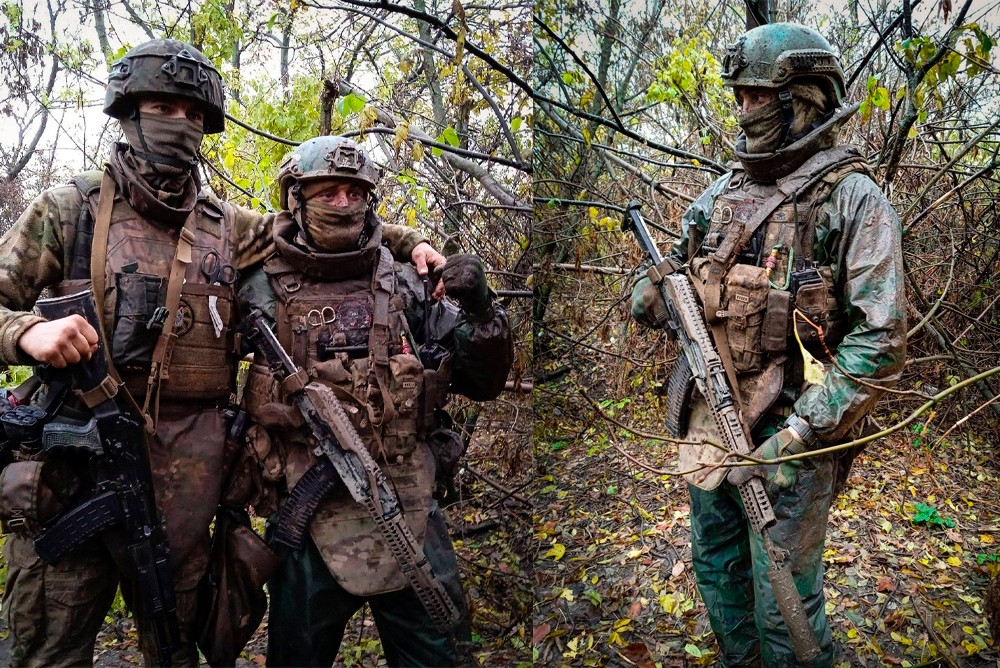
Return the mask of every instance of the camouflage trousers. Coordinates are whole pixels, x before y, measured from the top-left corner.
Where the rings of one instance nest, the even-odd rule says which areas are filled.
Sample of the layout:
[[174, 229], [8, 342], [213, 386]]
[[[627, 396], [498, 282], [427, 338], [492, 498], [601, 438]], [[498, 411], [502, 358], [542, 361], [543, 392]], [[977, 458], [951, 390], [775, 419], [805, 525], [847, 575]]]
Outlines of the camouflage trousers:
[[307, 537], [306, 545], [300, 550], [284, 555], [281, 567], [268, 583], [270, 602], [267, 665], [271, 667], [298, 666], [330, 666], [336, 658], [348, 621], [366, 602], [370, 605], [388, 666], [465, 666], [468, 660], [464, 656], [470, 644], [468, 606], [460, 580], [457, 561], [441, 512], [435, 505], [429, 513], [424, 551], [436, 575], [465, 616], [451, 633], [441, 632], [433, 622], [412, 588], [366, 597], [353, 595], [342, 588], [329, 571], [311, 537]]
[[[727, 481], [710, 492], [690, 485], [693, 563], [699, 590], [708, 610], [710, 622], [721, 649], [720, 664], [731, 667], [765, 666], [769, 668], [803, 666], [795, 658], [787, 628], [780, 613], [767, 575], [770, 560], [759, 535], [750, 529], [738, 489]], [[822, 559], [829, 508], [833, 498], [836, 460], [829, 455], [804, 460], [795, 485], [776, 494], [769, 490], [777, 521], [769, 530], [776, 547], [787, 550], [794, 581], [822, 652], [809, 666], [820, 667], [833, 666], [833, 650], [831, 636], [825, 614]]]
[[[2, 603], [4, 618], [13, 640], [10, 665], [14, 667], [88, 666], [93, 664], [96, 638], [114, 598], [120, 579], [118, 568], [107, 549], [99, 541], [91, 541], [74, 550], [56, 564], [46, 564], [37, 556], [32, 539], [23, 534], [9, 534], [3, 550], [8, 570], [7, 581]], [[174, 564], [175, 595], [182, 644], [172, 657], [174, 666], [198, 666], [198, 653], [194, 643], [197, 636], [197, 586], [207, 567], [207, 539], [203, 547], [195, 547], [182, 564]], [[157, 665], [154, 639], [144, 631], [144, 619], [135, 612], [145, 666]]]

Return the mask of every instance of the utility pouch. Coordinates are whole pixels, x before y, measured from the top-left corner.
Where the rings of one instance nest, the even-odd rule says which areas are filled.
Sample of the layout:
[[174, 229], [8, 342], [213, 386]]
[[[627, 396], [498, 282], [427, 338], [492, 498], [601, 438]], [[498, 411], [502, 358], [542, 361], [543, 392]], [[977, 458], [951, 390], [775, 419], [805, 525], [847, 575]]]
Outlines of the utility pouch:
[[722, 308], [717, 315], [725, 320], [725, 326], [731, 354], [736, 371], [740, 373], [756, 372], [762, 368], [763, 357], [762, 334], [765, 312], [767, 307], [769, 287], [767, 276], [763, 268], [744, 264], [737, 264], [730, 269], [726, 276]]
[[135, 273], [115, 273], [116, 289], [116, 303], [111, 345], [113, 363], [122, 371], [132, 371], [146, 369], [150, 366], [155, 345], [165, 323], [167, 312], [162, 306], [166, 300], [167, 279], [158, 275]]
[[382, 432], [385, 455], [389, 461], [397, 457], [409, 455], [416, 447], [417, 435], [422, 427], [419, 423], [424, 370], [419, 358], [412, 354], [403, 354], [391, 355], [389, 362], [390, 391], [391, 397], [383, 397], [383, 400], [392, 400], [395, 414], [392, 420], [383, 425]]
[[[794, 308], [800, 311], [815, 324], [823, 328], [824, 337], [829, 340], [834, 333], [839, 318], [836, 299], [831, 290], [831, 271], [829, 267], [819, 267], [792, 272], [791, 280]], [[793, 316], [793, 322], [803, 343], [819, 341], [819, 334], [815, 328], [802, 320]]]
[[46, 483], [43, 473], [46, 463], [41, 461], [20, 461], [9, 464], [0, 473], [0, 525], [3, 533], [22, 532], [33, 534], [39, 531], [42, 524], [58, 514], [63, 506], [53, 491]]
[[768, 290], [766, 312], [762, 335], [762, 345], [765, 352], [772, 353], [778, 353], [784, 351], [787, 347], [789, 318], [791, 295], [788, 291], [775, 289]]
[[441, 425], [430, 432], [427, 441], [435, 462], [435, 475], [434, 498], [446, 505], [457, 501], [457, 493], [454, 482], [458, 467], [459, 460], [466, 450], [465, 444], [460, 435], [452, 429], [451, 419], [446, 412], [438, 410], [435, 414], [444, 416], [447, 420], [436, 419]]

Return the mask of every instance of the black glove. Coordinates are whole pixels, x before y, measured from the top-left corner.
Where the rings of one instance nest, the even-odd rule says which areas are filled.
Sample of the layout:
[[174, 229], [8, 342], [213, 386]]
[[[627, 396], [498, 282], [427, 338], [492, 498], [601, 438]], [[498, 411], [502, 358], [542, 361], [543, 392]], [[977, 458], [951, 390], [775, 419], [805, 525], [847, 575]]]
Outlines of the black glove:
[[482, 322], [490, 317], [492, 301], [483, 264], [477, 256], [472, 254], [459, 254], [448, 257], [447, 262], [439, 275], [443, 281], [446, 294], [456, 300], [472, 321]]

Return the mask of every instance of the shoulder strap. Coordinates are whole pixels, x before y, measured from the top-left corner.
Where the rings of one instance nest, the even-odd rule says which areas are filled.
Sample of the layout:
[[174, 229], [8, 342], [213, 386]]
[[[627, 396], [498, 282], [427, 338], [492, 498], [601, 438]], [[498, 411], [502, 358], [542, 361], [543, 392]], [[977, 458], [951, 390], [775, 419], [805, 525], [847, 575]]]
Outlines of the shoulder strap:
[[87, 172], [74, 176], [70, 182], [76, 187], [82, 198], [80, 211], [75, 224], [71, 259], [67, 278], [71, 280], [88, 279], [90, 275], [91, 250], [94, 231], [94, 219], [90, 206], [90, 198], [92, 193], [100, 188], [102, 181], [100, 172]]

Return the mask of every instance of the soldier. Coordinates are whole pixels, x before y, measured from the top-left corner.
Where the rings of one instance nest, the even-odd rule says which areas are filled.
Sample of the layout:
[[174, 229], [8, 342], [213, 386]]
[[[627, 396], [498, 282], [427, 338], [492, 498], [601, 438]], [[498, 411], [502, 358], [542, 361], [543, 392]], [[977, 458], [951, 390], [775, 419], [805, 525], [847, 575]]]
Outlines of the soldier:
[[[504, 310], [492, 298], [481, 261], [474, 255], [452, 255], [440, 275], [444, 289], [460, 306], [434, 301], [412, 267], [394, 264], [379, 244], [384, 228], [373, 209], [378, 172], [368, 153], [354, 141], [326, 135], [306, 141], [286, 158], [278, 175], [282, 210], [274, 225], [275, 254], [245, 280], [240, 294], [276, 325], [277, 338], [299, 368], [307, 369], [309, 377], [332, 388], [368, 449], [395, 488], [405, 510], [405, 519], [438, 577], [464, 617], [449, 633], [438, 630], [365, 509], [341, 487], [326, 497], [310, 520], [304, 548], [285, 552], [284, 562], [268, 585], [271, 605], [267, 659], [269, 666], [329, 666], [335, 660], [348, 619], [368, 601], [390, 666], [449, 666], [458, 663], [457, 643], [469, 639], [466, 603], [450, 538], [433, 493], [436, 481], [447, 476], [464, 448], [442, 406], [450, 389], [478, 401], [493, 399], [502, 391], [513, 357], [511, 333]], [[254, 362], [247, 385], [248, 408], [258, 424], [250, 434], [266, 480], [276, 487], [282, 503], [316, 461], [312, 448], [298, 429], [295, 410], [286, 404], [266, 365]]]
[[[142, 408], [157, 503], [166, 521], [181, 640], [172, 660], [173, 665], [198, 665], [198, 584], [205, 573], [209, 554], [209, 528], [221, 494], [225, 427], [221, 409], [234, 387], [235, 347], [231, 327], [235, 312], [234, 269], [242, 270], [270, 254], [272, 217], [225, 203], [201, 188], [197, 156], [204, 133], [220, 133], [225, 125], [222, 80], [212, 64], [194, 47], [174, 40], [154, 40], [131, 49], [111, 70], [104, 111], [119, 121], [127, 141], [116, 145], [103, 170], [81, 174], [71, 184], [41, 193], [0, 241], [0, 361], [7, 364], [48, 364], [60, 368], [90, 357], [99, 339], [94, 328], [78, 315], [49, 322], [29, 311], [44, 287], [65, 295], [93, 285], [112, 359], [129, 393]], [[101, 540], [89, 540], [53, 566], [40, 561], [31, 540], [44, 522], [94, 493], [87, 468], [53, 456], [39, 468], [40, 454], [21, 453], [0, 477], [0, 518], [22, 514], [3, 548], [8, 570], [3, 607], [13, 639], [11, 663], [16, 666], [91, 664], [96, 636], [120, 582], [117, 568]], [[407, 228], [394, 228], [390, 236], [397, 255], [441, 264], [444, 259]], [[133, 604], [146, 665], [155, 663], [155, 646], [141, 613]]]
[[[778, 23], [751, 29], [726, 51], [722, 76], [741, 106], [738, 166], [719, 179], [689, 207], [682, 219], [682, 236], [661, 271], [687, 271], [703, 307], [760, 459], [794, 455], [857, 437], [876, 400], [898, 379], [905, 357], [905, 319], [900, 225], [895, 211], [872, 179], [864, 158], [854, 147], [837, 145], [838, 130], [859, 107], [845, 103], [845, 78], [837, 55], [827, 40], [810, 28]], [[798, 662], [767, 575], [769, 560], [760, 535], [750, 531], [736, 485], [756, 475], [764, 479], [778, 521], [770, 533], [778, 548], [788, 551], [794, 581], [822, 652], [812, 665], [831, 666], [834, 652], [824, 610], [822, 557], [828, 511], [836, 489], [846, 478], [852, 456], [821, 455], [773, 466], [711, 467], [727, 455], [706, 444], [680, 447], [680, 468], [687, 471], [691, 501], [692, 549], [696, 579], [726, 666], [795, 666]], [[659, 291], [644, 277], [633, 290], [632, 317], [646, 326], [661, 328], [667, 321]], [[686, 440], [721, 442], [705, 400], [698, 395], [685, 408]], [[817, 359], [827, 359], [819, 334], [800, 315], [819, 325], [837, 366], [827, 364], [824, 383], [807, 383], [793, 330]]]

